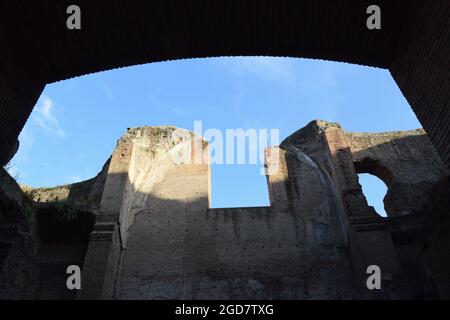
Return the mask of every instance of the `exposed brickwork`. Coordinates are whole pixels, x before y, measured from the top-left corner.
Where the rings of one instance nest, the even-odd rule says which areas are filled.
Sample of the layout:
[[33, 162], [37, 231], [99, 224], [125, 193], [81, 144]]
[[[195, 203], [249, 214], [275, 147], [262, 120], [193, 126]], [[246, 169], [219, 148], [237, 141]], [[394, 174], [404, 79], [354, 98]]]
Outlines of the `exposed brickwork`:
[[347, 133], [346, 137], [351, 151], [357, 172], [374, 174], [384, 181], [389, 188], [385, 199], [385, 208], [389, 216], [407, 215], [421, 210], [428, 200], [428, 195], [432, 186], [444, 176], [448, 174], [448, 170], [431, 143], [423, 129], [395, 132], [388, 132], [376, 134], [362, 133]]
[[[268, 166], [270, 188], [273, 207], [209, 209], [209, 164], [174, 164], [172, 158], [163, 155], [166, 170], [163, 176], [143, 198], [142, 187], [134, 183], [134, 203], [127, 208], [139, 208], [126, 235], [126, 249], [123, 254], [115, 295], [116, 299], [240, 299], [259, 299], [280, 298], [291, 299], [324, 298], [354, 298], [356, 295], [345, 248], [345, 239], [338, 219], [332, 194], [326, 183], [318, 179], [314, 169], [309, 173], [300, 173], [309, 166], [297, 160], [295, 151], [280, 151], [281, 171], [270, 172], [276, 158]], [[158, 158], [151, 162], [139, 163], [144, 166], [129, 169], [145, 172], [159, 162]], [[267, 154], [279, 158], [272, 148]], [[323, 198], [329, 196], [330, 200], [324, 203]], [[297, 188], [290, 188], [290, 184], [296, 184]]]
[[[271, 207], [246, 208], [209, 209], [209, 168], [208, 164], [178, 163], [170, 156], [182, 150], [183, 140], [173, 143], [170, 134], [176, 129], [152, 128], [135, 129], [120, 140], [115, 153], [125, 154], [123, 150], [133, 150], [128, 156], [128, 172], [120, 172], [128, 177], [120, 183], [133, 187], [123, 189], [106, 183], [103, 198], [107, 199], [113, 194], [122, 199], [121, 214], [108, 214], [122, 229], [122, 258], [118, 258], [119, 243], [113, 245], [112, 238], [102, 239], [109, 244], [99, 247], [93, 232], [92, 245], [97, 247], [86, 261], [85, 271], [99, 265], [94, 256], [117, 258], [110, 262], [115, 270], [114, 292], [109, 288], [106, 295], [98, 285], [83, 296], [93, 298], [140, 299], [221, 299], [250, 298], [327, 299], [372, 298], [395, 299], [440, 297], [426, 261], [419, 257], [421, 219], [414, 218], [418, 214], [423, 214], [422, 202], [417, 202], [415, 212], [405, 212], [413, 205], [407, 201], [399, 209], [411, 222], [406, 221], [401, 228], [395, 218], [383, 219], [367, 203], [358, 181], [356, 164], [367, 158], [380, 162], [392, 172], [390, 183], [404, 180], [418, 169], [421, 173], [409, 181], [411, 186], [422, 185], [424, 180], [433, 184], [446, 175], [446, 169], [422, 131], [375, 134], [345, 133], [339, 125], [315, 120], [286, 139], [279, 148], [269, 148], [266, 152], [266, 167]], [[365, 286], [367, 266], [375, 264], [383, 269], [383, 291], [368, 291]], [[408, 191], [395, 189], [397, 198], [407, 197]], [[421, 197], [428, 197], [429, 189], [422, 189]], [[123, 164], [123, 158], [113, 156], [113, 160]], [[123, 198], [117, 194], [117, 190], [125, 190]], [[437, 278], [446, 277], [441, 272]], [[423, 150], [431, 151], [424, 156]]]
[[[316, 120], [291, 135], [279, 146], [266, 149], [266, 171], [271, 205], [267, 207], [210, 209], [210, 176], [207, 144], [201, 138], [187, 131], [173, 127], [146, 127], [129, 129], [119, 141], [109, 163], [95, 179], [80, 185], [103, 189], [98, 216], [85, 218], [72, 222], [52, 222], [54, 230], [41, 223], [36, 230], [25, 231], [20, 213], [23, 200], [19, 188], [10, 177], [4, 175], [1, 186], [3, 230], [0, 241], [1, 296], [19, 298], [74, 298], [75, 294], [65, 289], [64, 265], [82, 263], [82, 289], [76, 296], [80, 299], [178, 298], [195, 299], [215, 298], [292, 299], [362, 299], [446, 298], [450, 289], [447, 254], [449, 229], [448, 216], [448, 171], [422, 130], [373, 134], [344, 132], [338, 124]], [[368, 205], [358, 182], [357, 172], [370, 172], [382, 178], [389, 187], [385, 203], [389, 218], [382, 218]], [[368, 291], [365, 285], [367, 265], [380, 265], [382, 272], [382, 291]], [[196, 146], [204, 147], [199, 154], [205, 162], [195, 162]], [[30, 283], [23, 281], [23, 274], [31, 274], [34, 280]], [[41, 201], [52, 201], [42, 193]], [[52, 210], [43, 203], [40, 210]], [[78, 186], [84, 191], [79, 194], [93, 193]]]

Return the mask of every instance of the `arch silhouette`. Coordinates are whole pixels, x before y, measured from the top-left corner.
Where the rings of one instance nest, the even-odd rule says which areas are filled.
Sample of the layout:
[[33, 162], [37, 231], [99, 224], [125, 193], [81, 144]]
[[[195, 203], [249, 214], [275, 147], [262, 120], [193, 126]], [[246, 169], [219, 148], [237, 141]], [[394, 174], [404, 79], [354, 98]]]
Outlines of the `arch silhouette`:
[[[384, 217], [390, 216], [389, 215], [385, 208], [384, 201], [387, 194], [388, 188], [384, 181], [377, 176], [373, 174], [369, 173], [358, 173], [358, 179], [361, 186], [363, 194], [367, 201], [370, 206], [374, 207], [375, 211], [379, 216]], [[385, 189], [382, 192], [381, 189]]]
[[374, 3], [366, 0], [345, 0], [339, 1], [317, 0], [257, 0], [249, 1], [227, 0], [208, 1], [202, 0], [179, 1], [175, 0], [136, 1], [104, 0], [94, 1], [80, 0], [76, 3], [81, 9], [81, 30], [69, 30], [66, 26], [68, 0], [31, 1], [5, 1], [0, 4], [0, 122], [0, 161], [4, 164], [11, 158], [17, 147], [17, 138], [39, 96], [46, 84], [94, 72], [145, 63], [186, 58], [251, 55], [284, 56], [331, 60], [365, 65], [389, 69], [393, 77], [413, 109], [445, 163], [450, 166], [450, 109], [448, 105], [450, 94], [448, 69], [450, 48], [447, 44], [450, 34], [450, 2], [446, 0], [424, 1], [419, 0], [377, 1], [382, 17], [380, 30], [370, 30], [366, 27], [367, 7]]

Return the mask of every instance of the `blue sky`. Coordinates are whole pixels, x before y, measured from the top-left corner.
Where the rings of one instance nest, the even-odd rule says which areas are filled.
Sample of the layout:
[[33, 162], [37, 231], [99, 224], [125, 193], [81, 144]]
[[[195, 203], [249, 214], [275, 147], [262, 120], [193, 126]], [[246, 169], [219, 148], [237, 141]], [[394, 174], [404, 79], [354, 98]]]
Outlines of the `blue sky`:
[[[314, 119], [339, 122], [347, 131], [377, 132], [395, 130], [404, 130], [422, 127], [387, 70], [342, 63], [307, 59], [260, 57], [235, 57], [182, 60], [148, 64], [112, 70], [75, 78], [47, 85], [20, 136], [20, 149], [12, 161], [10, 172], [22, 183], [34, 186], [51, 186], [84, 180], [95, 176], [111, 153], [118, 138], [130, 127], [149, 125], [173, 125], [192, 130], [195, 119], [203, 121], [203, 129], [216, 128], [224, 131], [228, 128], [280, 129], [281, 140]], [[212, 206], [217, 207], [255, 206], [268, 204], [266, 180], [260, 173], [260, 165], [212, 165]], [[380, 185], [368, 180], [368, 187], [364, 189], [369, 200], [385, 193]], [[383, 210], [378, 203], [376, 208], [379, 212]]]

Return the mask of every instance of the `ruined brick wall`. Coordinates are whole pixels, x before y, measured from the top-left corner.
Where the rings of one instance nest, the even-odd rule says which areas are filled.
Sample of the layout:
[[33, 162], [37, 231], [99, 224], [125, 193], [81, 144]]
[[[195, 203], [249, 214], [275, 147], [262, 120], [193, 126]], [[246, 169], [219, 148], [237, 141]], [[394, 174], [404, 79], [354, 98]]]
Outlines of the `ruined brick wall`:
[[385, 200], [386, 211], [389, 216], [397, 216], [410, 214], [422, 209], [427, 200], [431, 187], [449, 172], [440, 158], [423, 129], [409, 131], [378, 133], [346, 133], [346, 138], [353, 156], [357, 172], [374, 174], [384, 181], [388, 187], [388, 191]]
[[[409, 131], [377, 133], [346, 133], [346, 138], [350, 147], [357, 172], [374, 174], [384, 181], [388, 188], [384, 201], [385, 208], [388, 216], [386, 223], [394, 242], [395, 249], [415, 298], [434, 297], [438, 296], [437, 292], [440, 286], [441, 296], [450, 284], [448, 280], [438, 280], [446, 274], [442, 272], [433, 272], [430, 264], [425, 259], [424, 251], [427, 247], [426, 242], [425, 229], [426, 221], [430, 222], [433, 215], [428, 208], [434, 186], [448, 175], [448, 171], [445, 165], [436, 152], [424, 130], [418, 129]], [[441, 246], [440, 254], [434, 253], [435, 265], [449, 265], [439, 255], [445, 256]], [[444, 228], [442, 234], [446, 234], [449, 230]], [[443, 225], [437, 221], [435, 225]]]
[[[163, 156], [145, 161], [148, 139], [133, 144], [128, 163], [128, 186], [132, 185], [121, 205], [122, 216], [129, 214], [130, 223], [126, 233], [126, 245], [116, 271], [115, 299], [153, 299], [185, 298], [190, 299], [215, 298], [287, 298], [291, 299], [338, 298], [392, 298], [431, 297], [436, 294], [423, 261], [417, 258], [418, 238], [410, 239], [409, 247], [402, 246], [392, 235], [403, 237], [408, 231], [392, 227], [391, 222], [380, 218], [372, 207], [368, 205], [358, 182], [357, 174], [369, 159], [394, 172], [385, 181], [408, 181], [413, 185], [431, 185], [445, 175], [445, 168], [422, 131], [405, 132], [394, 135], [346, 133], [337, 124], [315, 121], [288, 137], [279, 147], [266, 150], [266, 163], [271, 207], [209, 209], [209, 165], [174, 164], [172, 157]], [[382, 293], [369, 292], [365, 287], [366, 267], [374, 264], [379, 265], [384, 273]], [[421, 269], [422, 288], [417, 289], [404, 269], [413, 266]], [[405, 201], [405, 206], [419, 206], [428, 195], [428, 189], [423, 188], [415, 204]], [[407, 180], [405, 174], [421, 167], [421, 173]], [[407, 192], [400, 188], [398, 198], [407, 197]], [[171, 145], [162, 152], [170, 154], [175, 145]], [[129, 150], [131, 140], [119, 147]], [[272, 171], [275, 160], [280, 160], [277, 170]], [[140, 175], [141, 184], [138, 188], [135, 183]], [[158, 171], [148, 170], [155, 164]]]
[[[353, 226], [351, 234], [357, 236], [350, 250], [367, 244], [367, 248], [360, 248], [360, 255], [356, 251], [352, 256], [364, 258], [374, 248], [383, 249], [383, 254], [378, 258], [385, 263], [391, 260], [390, 267], [396, 271], [391, 272], [392, 283], [387, 282], [387, 286], [407, 285], [408, 294], [414, 298], [432, 298], [438, 296], [434, 278], [422, 256], [423, 250], [423, 223], [425, 216], [424, 205], [428, 202], [432, 186], [447, 174], [445, 167], [422, 129], [400, 132], [372, 133], [345, 133], [338, 127], [325, 134], [329, 136], [328, 140], [339, 170], [346, 173], [340, 179], [345, 182], [341, 185], [345, 203]], [[358, 183], [356, 173], [371, 173], [382, 179], [388, 187], [384, 202], [389, 217], [379, 221], [373, 208], [369, 207]], [[370, 243], [366, 238], [371, 239], [378, 231], [377, 243]], [[368, 265], [359, 261], [356, 265]], [[385, 253], [391, 252], [389, 260]], [[369, 260], [374, 261], [374, 254]], [[359, 272], [364, 275], [364, 269]]]
[[[344, 231], [338, 216], [339, 205], [336, 199], [336, 191], [312, 160], [298, 149], [294, 148], [278, 153], [273, 150], [267, 152], [273, 157], [268, 162], [269, 168], [276, 160], [281, 162], [281, 171], [272, 172], [268, 169], [272, 203], [271, 207], [209, 209], [205, 196], [209, 197], [209, 164], [186, 164], [172, 165], [170, 157], [163, 157], [168, 168], [163, 177], [145, 195], [134, 195], [146, 199], [146, 204], [135, 215], [133, 224], [128, 231], [126, 248], [123, 252], [115, 295], [116, 299], [249, 299], [266, 299], [275, 298], [296, 299], [355, 298], [356, 294], [347, 255]], [[309, 143], [316, 144], [313, 134]], [[326, 154], [323, 148], [319, 157]], [[147, 161], [146, 166], [154, 165]]]
[[[374, 134], [345, 132], [338, 124], [316, 120], [286, 138], [279, 147], [271, 147], [266, 150], [266, 171], [270, 201], [269, 207], [210, 209], [209, 153], [207, 145], [202, 139], [187, 131], [173, 127], [146, 127], [129, 129], [119, 141], [110, 161], [99, 176], [87, 184], [93, 188], [76, 194], [98, 194], [99, 185], [104, 186], [98, 211], [88, 242], [67, 243], [62, 237], [60, 242], [45, 246], [38, 258], [42, 265], [61, 265], [69, 261], [83, 261], [82, 290], [76, 295], [80, 299], [365, 299], [380, 299], [436, 298], [448, 296], [449, 287], [448, 261], [440, 259], [445, 253], [449, 231], [447, 219], [441, 207], [445, 200], [447, 170], [422, 130]], [[367, 172], [377, 175], [385, 181], [389, 189], [385, 202], [390, 217], [382, 218], [369, 206], [358, 181], [358, 172]], [[42, 284], [37, 297], [69, 297], [59, 284], [65, 279], [47, 272], [36, 282]], [[378, 265], [382, 271], [382, 290], [370, 291], [366, 287], [367, 269], [371, 265]], [[62, 190], [49, 189], [38, 194], [44, 200]], [[82, 257], [75, 247], [83, 244]], [[64, 254], [70, 246], [72, 254]]]

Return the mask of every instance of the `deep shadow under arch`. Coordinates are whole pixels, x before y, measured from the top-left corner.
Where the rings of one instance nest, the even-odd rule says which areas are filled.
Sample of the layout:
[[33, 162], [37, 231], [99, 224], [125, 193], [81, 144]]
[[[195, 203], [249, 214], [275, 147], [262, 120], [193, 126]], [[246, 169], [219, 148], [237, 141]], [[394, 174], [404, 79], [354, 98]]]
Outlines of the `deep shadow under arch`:
[[46, 84], [89, 73], [138, 64], [175, 59], [202, 57], [249, 55], [288, 56], [332, 60], [388, 68], [446, 164], [450, 165], [450, 109], [448, 103], [450, 96], [448, 68], [450, 53], [448, 42], [450, 35], [450, 4], [447, 0], [425, 1], [419, 0], [377, 1], [382, 13], [382, 30], [370, 30], [366, 29], [366, 9], [373, 1], [350, 0], [334, 1], [323, 0], [281, 1], [274, 0], [244, 1], [230, 0], [208, 1], [197, 0], [121, 1], [115, 0], [77, 1], [82, 13], [82, 30], [71, 31], [66, 28], [66, 9], [71, 0], [22, 1], [0, 3], [0, 120], [0, 160], [4, 165], [15, 153], [17, 138], [38, 98]]

